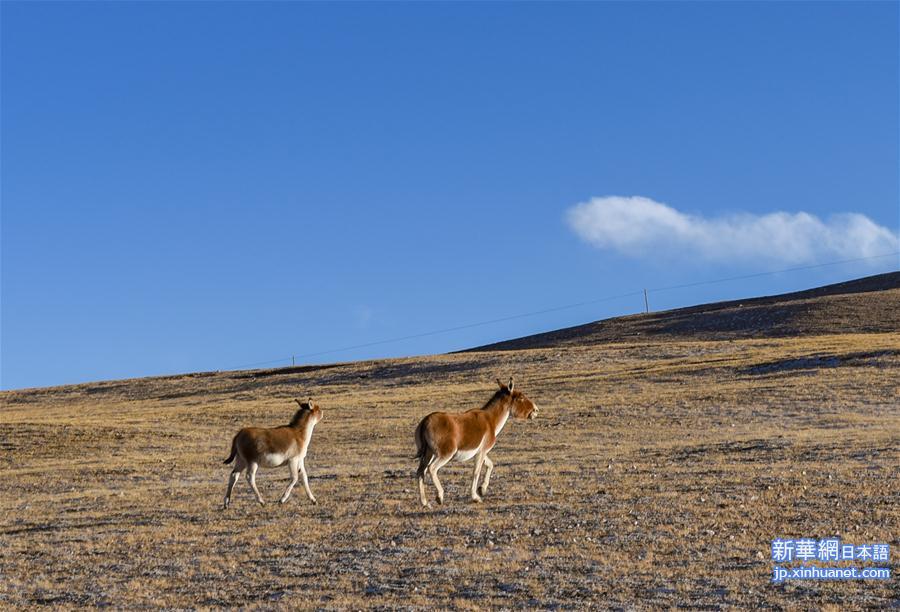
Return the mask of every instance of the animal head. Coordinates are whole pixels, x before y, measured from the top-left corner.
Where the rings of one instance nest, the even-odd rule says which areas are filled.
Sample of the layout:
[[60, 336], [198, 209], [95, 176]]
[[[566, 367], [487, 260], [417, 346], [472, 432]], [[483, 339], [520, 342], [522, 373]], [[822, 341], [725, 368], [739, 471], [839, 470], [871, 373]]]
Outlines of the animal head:
[[313, 423], [317, 423], [321, 420], [323, 415], [322, 410], [319, 405], [314, 403], [311, 397], [306, 400], [295, 399], [295, 401], [300, 407], [291, 423], [299, 423], [301, 419], [302, 419], [308, 415], [313, 419]]
[[514, 382], [511, 377], [507, 385], [496, 379], [501, 391], [506, 391], [511, 397], [511, 405], [510, 409], [513, 416], [517, 418], [530, 419], [536, 418], [538, 411], [536, 404], [522, 392], [514, 388]]

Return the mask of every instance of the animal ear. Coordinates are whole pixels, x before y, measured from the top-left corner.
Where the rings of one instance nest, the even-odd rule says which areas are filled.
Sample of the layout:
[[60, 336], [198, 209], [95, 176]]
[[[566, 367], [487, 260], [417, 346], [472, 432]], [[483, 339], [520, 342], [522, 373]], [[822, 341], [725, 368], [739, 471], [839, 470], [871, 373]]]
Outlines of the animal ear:
[[301, 408], [303, 404], [301, 400], [296, 398], [294, 400]]
[[507, 387], [507, 388], [510, 393], [512, 392], [514, 388], [514, 384], [513, 379], [511, 376], [508, 384]]
[[496, 380], [496, 381], [501, 390], [506, 390], [507, 388], [501, 381], [498, 377]]
[[313, 402], [312, 397], [309, 397], [307, 401], [309, 408], [312, 409], [313, 407]]

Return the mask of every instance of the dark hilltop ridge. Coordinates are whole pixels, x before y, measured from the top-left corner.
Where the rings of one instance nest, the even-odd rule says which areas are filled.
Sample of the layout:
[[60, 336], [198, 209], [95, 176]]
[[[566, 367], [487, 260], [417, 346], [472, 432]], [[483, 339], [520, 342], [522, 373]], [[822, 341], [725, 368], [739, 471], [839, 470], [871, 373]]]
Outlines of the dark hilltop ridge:
[[[618, 317], [458, 351], [449, 355], [559, 347], [586, 347], [610, 343], [643, 343], [694, 340], [725, 340], [865, 333], [887, 333], [900, 331], [900, 272], [892, 272], [792, 293], [698, 305], [679, 309]], [[20, 389], [0, 392], [4, 402], [36, 401], [56, 392], [79, 392], [101, 394], [116, 390], [125, 391], [133, 399], [150, 397], [175, 399], [195, 393], [193, 385], [202, 380], [213, 386], [221, 384], [241, 390], [274, 384], [283, 385], [324, 375], [326, 369], [335, 380], [358, 368], [366, 368], [366, 373], [351, 376], [376, 377], [400, 375], [425, 357], [419, 356], [245, 370], [210, 371], [91, 382], [33, 389]], [[171, 387], [189, 383], [190, 390], [179, 390]]]
[[664, 311], [618, 317], [477, 347], [462, 352], [506, 351], [627, 341], [675, 339], [718, 340], [855, 333], [880, 333], [900, 331], [900, 272], [891, 272], [791, 293], [706, 304]]

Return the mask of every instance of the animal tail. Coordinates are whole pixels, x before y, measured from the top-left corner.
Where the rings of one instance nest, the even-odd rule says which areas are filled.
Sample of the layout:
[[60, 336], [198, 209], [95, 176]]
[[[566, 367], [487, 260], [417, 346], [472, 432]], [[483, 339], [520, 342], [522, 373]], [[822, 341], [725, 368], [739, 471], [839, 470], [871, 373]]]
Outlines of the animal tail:
[[434, 453], [428, 441], [426, 432], [428, 416], [420, 422], [416, 429], [415, 434], [417, 449], [417, 453], [415, 458], [419, 460], [419, 464], [417, 470], [417, 477], [421, 479], [424, 475], [426, 469], [434, 457]]
[[229, 456], [223, 463], [228, 464], [232, 462], [235, 458], [237, 454], [237, 447], [236, 443], [237, 435], [233, 439], [231, 447], [231, 452]]
[[428, 448], [427, 442], [425, 439], [425, 426], [427, 419], [427, 417], [420, 422], [415, 431], [415, 438], [417, 449], [417, 453], [414, 458], [416, 459], [420, 459], [425, 456]]

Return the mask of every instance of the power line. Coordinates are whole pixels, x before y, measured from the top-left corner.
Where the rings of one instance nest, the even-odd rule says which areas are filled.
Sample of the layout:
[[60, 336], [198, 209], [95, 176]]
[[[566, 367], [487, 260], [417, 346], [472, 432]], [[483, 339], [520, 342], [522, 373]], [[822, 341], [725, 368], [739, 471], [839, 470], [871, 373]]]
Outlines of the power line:
[[389, 339], [324, 351], [300, 355], [296, 357], [303, 358], [317, 356], [331, 353], [360, 348], [441, 334], [502, 322], [568, 309], [639, 295], [642, 291], [638, 291], [578, 303], [565, 305], [541, 310], [504, 317], [468, 324]]
[[452, 332], [502, 322], [568, 309], [640, 295], [642, 291], [638, 291], [619, 295], [607, 297], [525, 313], [478, 322], [398, 337], [310, 353], [296, 355], [284, 358], [238, 366], [229, 369], [240, 369], [255, 366], [289, 361], [295, 358], [307, 358], [356, 349], [363, 348]]
[[238, 370], [252, 367], [256, 366], [274, 364], [279, 363], [283, 361], [288, 361], [292, 359], [290, 356], [286, 358], [282, 358], [265, 361], [256, 362], [228, 368], [225, 370]]
[[240, 365], [229, 368], [226, 370], [238, 370], [261, 365], [267, 365], [294, 360], [296, 358], [302, 359], [409, 340], [437, 335], [554, 312], [636, 296], [644, 295], [644, 292], [659, 292], [746, 279], [844, 264], [896, 256], [900, 256], [900, 251], [879, 255], [834, 261], [811, 265], [757, 273], [647, 289], [641, 290], [543, 309], [529, 312], [435, 330], [320, 351], [290, 356], [283, 358]]
[[752, 278], [783, 273], [813, 269], [830, 266], [883, 258], [900, 255], [900, 252], [894, 252], [885, 254], [830, 262], [819, 264], [784, 269], [780, 270], [763, 272], [745, 275], [691, 283], [648, 289], [648, 291], [654, 292], [658, 292], [704, 285]]

